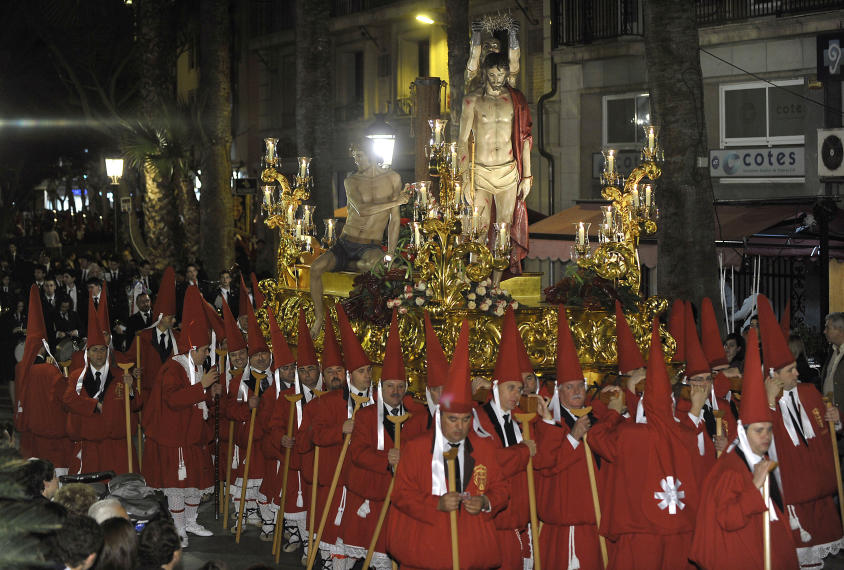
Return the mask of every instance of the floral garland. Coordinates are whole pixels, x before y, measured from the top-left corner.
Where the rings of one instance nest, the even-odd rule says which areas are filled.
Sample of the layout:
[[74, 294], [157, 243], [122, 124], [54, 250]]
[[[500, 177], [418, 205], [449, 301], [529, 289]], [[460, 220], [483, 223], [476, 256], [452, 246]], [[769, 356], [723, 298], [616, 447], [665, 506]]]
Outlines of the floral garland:
[[498, 287], [493, 287], [491, 279], [487, 278], [477, 283], [470, 282], [469, 288], [463, 291], [463, 295], [466, 300], [466, 305], [468, 309], [473, 310], [477, 309], [489, 315], [498, 317], [503, 316], [508, 307], [512, 306], [514, 310], [518, 308], [519, 302], [513, 299], [509, 292]]
[[564, 304], [568, 306], [582, 307], [592, 310], [613, 310], [615, 300], [619, 300], [625, 310], [635, 310], [642, 298], [626, 285], [616, 284], [611, 281], [601, 277], [591, 269], [581, 267], [573, 263], [566, 267], [564, 276], [560, 281], [544, 290], [546, 302], [550, 304]]
[[433, 302], [434, 290], [429, 287], [425, 281], [419, 281], [414, 286], [406, 285], [400, 295], [387, 301], [387, 309], [397, 308], [399, 314], [406, 314], [410, 308], [421, 308]]

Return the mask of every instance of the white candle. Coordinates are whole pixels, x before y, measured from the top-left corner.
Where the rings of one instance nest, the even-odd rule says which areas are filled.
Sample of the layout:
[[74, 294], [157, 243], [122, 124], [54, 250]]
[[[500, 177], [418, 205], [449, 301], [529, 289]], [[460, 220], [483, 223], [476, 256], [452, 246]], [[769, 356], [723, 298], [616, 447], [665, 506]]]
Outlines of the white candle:
[[614, 150], [609, 150], [607, 158], [607, 171], [610, 175], [615, 172], [615, 163]]
[[638, 188], [637, 185], [634, 185], [631, 192], [631, 203], [634, 208], [638, 209], [640, 204]]
[[583, 222], [579, 222], [577, 229], [577, 242], [579, 246], [585, 244], [585, 228]]
[[652, 187], [650, 184], [646, 184], [648, 185], [645, 185], [645, 206], [648, 211], [649, 211], [651, 207], [652, 197]]
[[652, 126], [648, 128], [648, 148], [651, 153], [653, 153], [655, 146], [655, 134], [654, 129]]
[[295, 218], [296, 204], [289, 204], [287, 210], [287, 225], [293, 226]]
[[472, 231], [476, 233], [479, 229], [479, 209], [476, 205], [473, 209], [472, 218]]

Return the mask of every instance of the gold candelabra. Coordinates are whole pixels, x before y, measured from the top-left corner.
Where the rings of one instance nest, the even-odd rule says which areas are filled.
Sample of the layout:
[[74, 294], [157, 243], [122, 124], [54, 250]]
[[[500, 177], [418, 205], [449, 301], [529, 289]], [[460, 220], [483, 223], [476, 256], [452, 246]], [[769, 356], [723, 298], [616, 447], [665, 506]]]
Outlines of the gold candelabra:
[[[664, 159], [663, 151], [658, 144], [658, 127], [647, 124], [643, 126], [646, 142], [641, 154], [642, 162], [623, 180], [617, 169], [617, 155], [614, 149], [604, 149], [604, 169], [601, 175], [602, 196], [611, 201], [610, 205], [601, 207], [602, 215], [598, 233], [598, 247], [592, 252], [589, 240], [590, 223], [582, 222], [575, 223], [575, 241], [572, 251], [572, 257], [581, 267], [593, 269], [599, 276], [629, 286], [633, 291], [640, 292], [641, 272], [639, 264], [638, 247], [640, 236], [653, 234], [657, 231], [658, 210], [656, 206], [654, 181], [662, 175], [660, 165]], [[652, 182], [643, 185], [645, 178]]]
[[[309, 251], [311, 244], [310, 238], [314, 230], [313, 217], [315, 207], [301, 203], [309, 199], [313, 183], [309, 170], [311, 158], [304, 156], [298, 158], [298, 168], [293, 187], [285, 175], [280, 172], [281, 162], [277, 154], [277, 138], [266, 138], [261, 175], [262, 209], [266, 216], [265, 222], [268, 226], [279, 230], [279, 244], [277, 252], [277, 273], [280, 281], [290, 287], [295, 287], [297, 282], [295, 266], [303, 253]], [[301, 204], [303, 214], [296, 216]]]

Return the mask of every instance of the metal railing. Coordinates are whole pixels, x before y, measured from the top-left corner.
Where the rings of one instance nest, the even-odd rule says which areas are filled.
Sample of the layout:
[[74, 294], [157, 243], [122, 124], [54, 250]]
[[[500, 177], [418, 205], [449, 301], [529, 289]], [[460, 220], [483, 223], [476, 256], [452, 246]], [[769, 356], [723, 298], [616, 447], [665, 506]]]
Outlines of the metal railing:
[[[552, 0], [552, 38], [554, 48], [567, 45], [589, 44], [595, 41], [626, 36], [644, 35], [643, 6], [645, 0]], [[696, 0], [696, 15], [698, 26], [712, 26], [759, 17], [784, 16], [839, 9], [844, 9], [844, 0]]]
[[394, 3], [399, 0], [333, 0], [331, 10], [331, 17], [340, 17], [381, 7]]

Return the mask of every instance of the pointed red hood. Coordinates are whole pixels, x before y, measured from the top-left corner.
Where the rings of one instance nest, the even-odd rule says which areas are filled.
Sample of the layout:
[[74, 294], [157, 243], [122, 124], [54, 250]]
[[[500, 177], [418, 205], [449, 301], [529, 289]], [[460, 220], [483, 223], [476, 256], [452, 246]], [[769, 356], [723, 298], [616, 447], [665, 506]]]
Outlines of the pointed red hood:
[[669, 332], [676, 342], [676, 351], [674, 357], [674, 361], [685, 362], [685, 319], [686, 307], [685, 302], [681, 299], [676, 299], [672, 305], [669, 320]]
[[762, 340], [762, 352], [764, 360], [765, 370], [773, 369], [778, 370], [796, 361], [788, 346], [787, 339], [783, 336], [781, 327], [777, 321], [770, 303], [765, 295], [759, 294], [757, 300], [759, 323]]
[[701, 310], [701, 334], [704, 352], [711, 368], [718, 366], [728, 365], [724, 348], [717, 322], [712, 302], [708, 297], [703, 299]]
[[300, 308], [299, 312], [298, 323], [297, 352], [297, 367], [303, 367], [313, 365], [319, 365], [316, 351], [305, 316], [304, 310]]
[[343, 360], [342, 353], [336, 334], [330, 313], [326, 311], [325, 319], [323, 351], [321, 357], [321, 368], [324, 370], [329, 367], [338, 366], [345, 369], [345, 365]]
[[406, 372], [402, 354], [400, 337], [398, 324], [397, 309], [394, 308], [390, 327], [387, 339], [381, 375], [381, 380], [406, 380]]
[[155, 319], [160, 315], [168, 316], [173, 316], [177, 315], [176, 304], [175, 277], [175, 272], [172, 266], [168, 266], [164, 270], [158, 291], [156, 295], [152, 313]]
[[429, 313], [427, 311], [424, 313], [425, 331], [425, 337], [427, 378], [426, 383], [428, 388], [438, 387], [444, 385], [448, 376], [449, 362], [445, 355], [436, 332], [432, 326]]
[[508, 307], [503, 320], [501, 338], [495, 368], [493, 374], [493, 379], [497, 380], [501, 383], [509, 381], [516, 381], [522, 383], [521, 368], [519, 354], [519, 344], [521, 341], [515, 319], [514, 311], [512, 307]]
[[474, 406], [471, 390], [471, 373], [469, 353], [469, 322], [465, 319], [462, 324], [455, 351], [448, 373], [448, 378], [444, 386], [439, 402], [440, 406], [443, 412], [464, 413], [471, 412]]
[[269, 321], [272, 345], [273, 363], [273, 370], [297, 362], [282, 331], [278, 325], [276, 316], [270, 307], [267, 311]]
[[222, 309], [225, 333], [225, 337], [227, 341], [227, 350], [230, 352], [236, 352], [247, 348], [246, 340], [237, 325], [236, 320], [233, 315], [230, 308], [226, 302], [222, 302]]
[[583, 381], [584, 377], [568, 320], [565, 306], [561, 304], [558, 308], [557, 351], [556, 376], [558, 384], [573, 381]]
[[252, 285], [253, 297], [255, 304], [256, 309], [263, 307], [265, 301], [265, 297], [259, 286], [259, 283], [256, 276], [253, 271], [250, 275]]
[[371, 365], [371, 361], [363, 349], [359, 340], [355, 334], [348, 318], [341, 304], [337, 302], [336, 307], [343, 351], [343, 360], [345, 364], [345, 369], [351, 372], [367, 365]]
[[248, 353], [250, 357], [261, 352], [270, 352], [269, 348], [259, 325], [254, 311], [251, 306], [247, 306], [248, 324], [248, 333], [247, 337], [248, 349]]
[[624, 315], [620, 302], [617, 299], [615, 304], [616, 320], [617, 348], [618, 367], [620, 374], [626, 374], [633, 370], [646, 366], [640, 349], [634, 338], [631, 330]]
[[686, 311], [686, 318], [685, 339], [686, 345], [686, 376], [691, 377], [700, 374], [709, 373], [711, 370], [709, 363], [704, 353], [699, 340], [692, 311]]
[[755, 329], [751, 328], [748, 333], [742, 388], [742, 394], [740, 410], [740, 420], [745, 427], [752, 423], [773, 421], [773, 417], [768, 404], [767, 394], [764, 385], [757, 337]]

